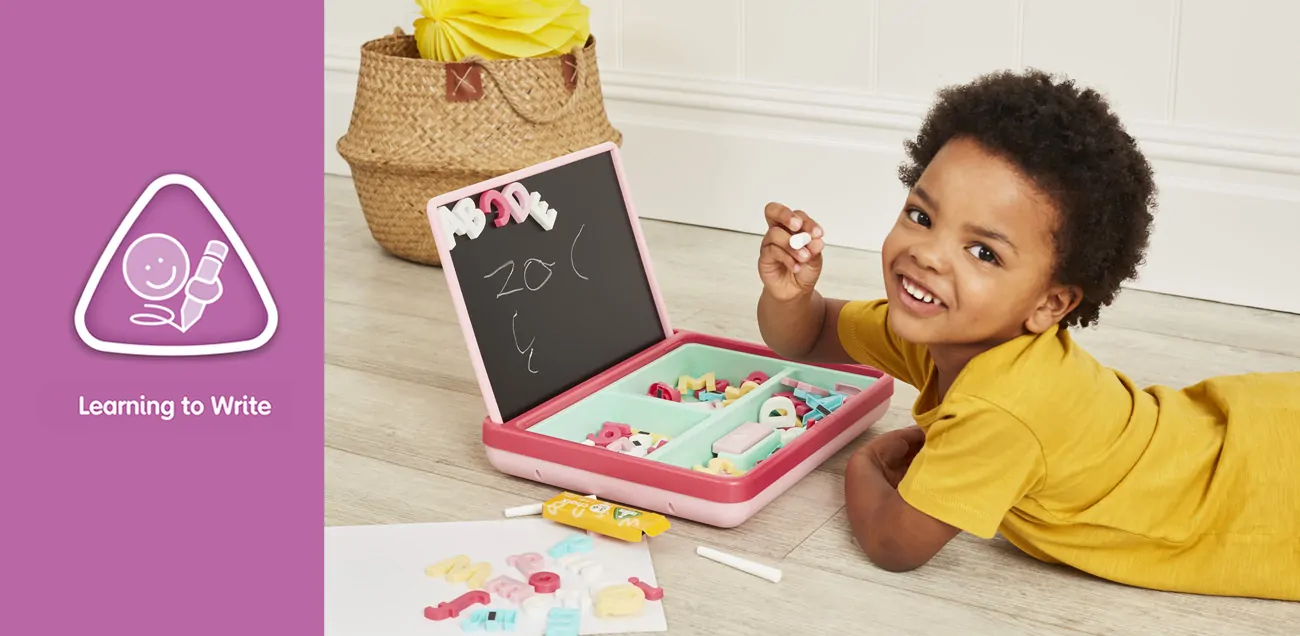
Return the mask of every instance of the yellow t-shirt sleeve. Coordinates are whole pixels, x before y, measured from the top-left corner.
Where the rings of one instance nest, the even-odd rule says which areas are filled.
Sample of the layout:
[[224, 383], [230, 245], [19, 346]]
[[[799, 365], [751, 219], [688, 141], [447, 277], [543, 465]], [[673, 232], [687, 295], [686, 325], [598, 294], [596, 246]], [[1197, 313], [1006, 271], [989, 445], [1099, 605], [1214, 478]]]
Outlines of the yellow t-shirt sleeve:
[[905, 501], [922, 512], [981, 538], [992, 538], [1010, 509], [1041, 485], [1047, 471], [1041, 445], [1031, 431], [1015, 416], [992, 404], [972, 396], [950, 394], [945, 399], [938, 417], [927, 429], [925, 442], [899, 486], [898, 491]]
[[887, 300], [851, 301], [844, 305], [838, 318], [838, 333], [841, 344], [849, 356], [858, 362], [876, 368], [901, 381], [918, 388], [924, 383], [930, 366], [928, 351], [923, 347], [906, 342], [897, 336], [888, 325]]

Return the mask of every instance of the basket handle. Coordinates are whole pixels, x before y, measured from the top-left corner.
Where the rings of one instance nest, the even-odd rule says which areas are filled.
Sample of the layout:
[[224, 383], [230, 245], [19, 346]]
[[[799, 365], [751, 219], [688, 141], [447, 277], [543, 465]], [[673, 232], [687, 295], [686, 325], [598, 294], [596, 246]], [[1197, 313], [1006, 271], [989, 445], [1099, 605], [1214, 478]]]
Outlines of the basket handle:
[[482, 82], [482, 74], [484, 70], [491, 77], [512, 110], [521, 117], [532, 123], [542, 125], [552, 123], [567, 114], [573, 107], [576, 102], [579, 90], [583, 88], [580, 80], [582, 71], [582, 58], [574, 53], [568, 53], [558, 57], [561, 72], [568, 94], [564, 103], [557, 109], [547, 115], [540, 115], [528, 112], [523, 106], [519, 96], [511, 92], [508, 85], [498, 80], [491, 66], [482, 63], [483, 59], [473, 56], [459, 62], [445, 64], [446, 98], [450, 101], [475, 101], [483, 97]]
[[[565, 102], [559, 109], [547, 116], [532, 115], [522, 108], [517, 96], [510, 93], [507, 87], [493, 76], [493, 80], [513, 111], [524, 119], [536, 124], [551, 124], [567, 113], [576, 101], [578, 90], [583, 88], [581, 80], [582, 68], [582, 57], [578, 54], [582, 48], [582, 44], [574, 47], [573, 51], [559, 56], [562, 77], [569, 94]], [[477, 56], [471, 56], [459, 62], [449, 62], [444, 64], [446, 98], [450, 101], [476, 101], [482, 97], [482, 72], [485, 68], [490, 76], [493, 71], [488, 65], [482, 64], [485, 60]], [[394, 27], [392, 37], [407, 37], [401, 25]]]

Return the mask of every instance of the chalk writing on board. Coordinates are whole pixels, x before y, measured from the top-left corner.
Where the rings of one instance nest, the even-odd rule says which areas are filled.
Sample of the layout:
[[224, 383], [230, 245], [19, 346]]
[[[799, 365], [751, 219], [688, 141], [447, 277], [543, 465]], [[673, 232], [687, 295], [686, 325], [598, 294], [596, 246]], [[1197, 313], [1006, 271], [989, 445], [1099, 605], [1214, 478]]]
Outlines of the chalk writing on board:
[[505, 263], [492, 272], [484, 276], [485, 279], [490, 278], [499, 272], [508, 267], [510, 271], [508, 273], [500, 291], [496, 296], [497, 298], [517, 292], [522, 290], [522, 288], [517, 288], [506, 292], [506, 290], [515, 268], [514, 260], [510, 260]]
[[480, 236], [495, 208], [494, 227], [503, 227], [512, 220], [520, 224], [530, 217], [547, 232], [554, 228], [558, 212], [555, 208], [551, 208], [539, 192], [530, 192], [517, 182], [504, 187], [501, 191], [490, 189], [481, 194], [477, 203], [470, 197], [462, 198], [451, 208], [440, 206], [437, 211], [438, 222], [442, 225], [448, 249], [453, 249], [456, 245], [455, 236], [467, 236], [472, 241]]
[[[502, 287], [495, 297], [499, 298], [523, 290], [525, 287], [531, 291], [538, 291], [549, 281], [553, 274], [553, 267], [556, 263], [547, 263], [535, 258], [529, 258], [525, 263], [522, 277], [524, 286], [508, 290], [506, 288], [510, 285], [510, 281], [516, 268], [514, 259], [508, 261], [490, 273], [484, 276], [485, 279], [490, 278], [505, 269], [509, 269]], [[546, 276], [541, 282], [534, 286], [529, 283], [528, 275], [529, 267], [535, 263], [546, 270]]]
[[[518, 268], [514, 259], [509, 260], [487, 274], [482, 278], [489, 279], [505, 271], [504, 282], [495, 297], [500, 298], [526, 289], [535, 292], [540, 290], [553, 278], [555, 262], [548, 262], [531, 256], [524, 262], [521, 275], [522, 283], [515, 281], [512, 288], [513, 275]], [[535, 352], [535, 337], [525, 346], [520, 344], [516, 323], [519, 313], [517, 309], [512, 316], [511, 325], [513, 341], [519, 354], [527, 356], [526, 367], [534, 375], [539, 372], [532, 367], [532, 359]], [[578, 271], [574, 259], [574, 250], [585, 226], [583, 223], [576, 234], [570, 250], [571, 267], [576, 275], [583, 280], [589, 281], [590, 279]], [[529, 273], [530, 267], [545, 269], [545, 277], [539, 282], [535, 281], [541, 274], [536, 272], [530, 280]]]
[[528, 354], [527, 366], [528, 370], [535, 375], [538, 371], [533, 369], [531, 365], [532, 361], [532, 357], [534, 350], [533, 345], [536, 338], [534, 337], [526, 348], [521, 348], [519, 344], [516, 326], [516, 322], [518, 315], [517, 309], [512, 317], [512, 333], [517, 350], [521, 354]]
[[571, 262], [571, 267], [576, 275], [584, 280], [590, 280], [578, 271], [574, 259], [574, 250], [583, 230], [585, 227], [585, 223], [580, 226], [571, 246], [570, 254]]
[[512, 334], [514, 337], [514, 341], [517, 351], [521, 354], [526, 354], [528, 350], [532, 348], [532, 346], [535, 341], [535, 336], [530, 342], [527, 347], [521, 347], [518, 342], [517, 329], [515, 325], [518, 315], [517, 309], [512, 317]]
[[[523, 274], [524, 284], [532, 291], [537, 291], [548, 282], [553, 274], [552, 268], [556, 263], [547, 263], [535, 258], [531, 258], [526, 261]], [[546, 277], [541, 283], [534, 287], [528, 283], [528, 267], [534, 263], [538, 264], [546, 269]]]

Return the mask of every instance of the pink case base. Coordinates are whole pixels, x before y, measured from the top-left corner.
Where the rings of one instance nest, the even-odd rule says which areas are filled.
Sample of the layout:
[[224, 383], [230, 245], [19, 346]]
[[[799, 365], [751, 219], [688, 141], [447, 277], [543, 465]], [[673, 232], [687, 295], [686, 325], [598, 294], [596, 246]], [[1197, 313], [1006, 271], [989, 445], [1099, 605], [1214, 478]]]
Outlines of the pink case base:
[[671, 338], [657, 344], [507, 423], [499, 424], [488, 417], [483, 420], [483, 438], [489, 460], [499, 471], [540, 483], [604, 497], [625, 504], [721, 527], [739, 525], [878, 421], [888, 407], [893, 391], [893, 378], [873, 368], [856, 365], [809, 365], [844, 371], [874, 379], [869, 386], [788, 446], [740, 477], [719, 476], [653, 461], [528, 431], [533, 426], [684, 344], [697, 343], [782, 360], [766, 347], [742, 341], [679, 330]]
[[574, 492], [579, 492], [665, 514], [722, 528], [733, 528], [739, 526], [863, 433], [884, 415], [890, 404], [882, 403], [826, 444], [819, 448], [750, 499], [732, 503], [723, 503], [593, 472], [487, 446], [486, 451], [489, 462], [501, 472]]

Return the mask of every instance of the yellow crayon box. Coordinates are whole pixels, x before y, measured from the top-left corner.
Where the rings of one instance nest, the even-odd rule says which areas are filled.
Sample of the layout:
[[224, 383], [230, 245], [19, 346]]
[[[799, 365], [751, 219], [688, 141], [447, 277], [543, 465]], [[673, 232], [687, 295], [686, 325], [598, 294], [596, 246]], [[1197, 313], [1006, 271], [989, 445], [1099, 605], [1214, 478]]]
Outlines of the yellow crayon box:
[[543, 517], [560, 523], [631, 542], [640, 542], [643, 535], [656, 536], [670, 529], [670, 521], [662, 515], [604, 501], [592, 500], [581, 495], [565, 492], [545, 502], [543, 506]]

